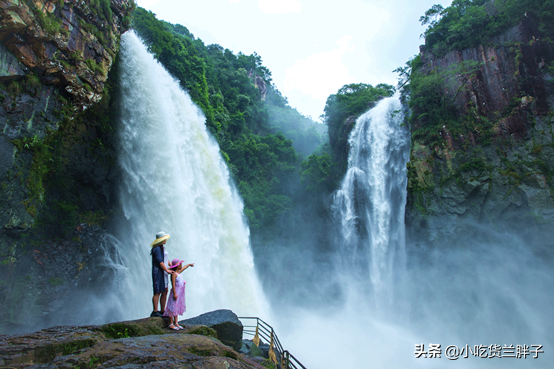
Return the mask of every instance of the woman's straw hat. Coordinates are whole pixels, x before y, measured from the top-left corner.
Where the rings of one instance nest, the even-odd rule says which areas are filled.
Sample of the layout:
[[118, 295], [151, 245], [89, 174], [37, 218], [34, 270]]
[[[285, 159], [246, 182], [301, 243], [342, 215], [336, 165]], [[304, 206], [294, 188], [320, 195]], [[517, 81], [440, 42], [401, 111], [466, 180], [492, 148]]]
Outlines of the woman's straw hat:
[[151, 245], [151, 247], [153, 247], [158, 245], [166, 240], [170, 238], [170, 236], [163, 232], [158, 232], [156, 235], [156, 239]]

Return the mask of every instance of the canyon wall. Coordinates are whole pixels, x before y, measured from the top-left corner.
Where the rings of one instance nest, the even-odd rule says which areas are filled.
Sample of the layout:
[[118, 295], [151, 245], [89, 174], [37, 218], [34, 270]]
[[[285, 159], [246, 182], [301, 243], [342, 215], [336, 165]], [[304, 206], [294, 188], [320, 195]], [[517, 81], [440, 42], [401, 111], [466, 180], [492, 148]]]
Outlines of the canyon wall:
[[4, 309], [0, 322], [0, 332], [25, 331], [60, 321], [68, 301], [78, 301], [82, 288], [98, 286], [105, 274], [101, 267], [106, 257], [101, 245], [105, 240], [103, 225], [114, 205], [113, 186], [117, 176], [114, 169], [115, 153], [112, 137], [115, 113], [114, 105], [117, 80], [114, 76], [120, 36], [129, 26], [131, 13], [135, 6], [133, 0], [66, 0], [52, 1], [13, 0], [0, 2], [0, 127], [0, 302]]
[[429, 112], [423, 109], [412, 111], [415, 117], [411, 124], [412, 138], [411, 160], [408, 164], [409, 176], [406, 222], [408, 243], [441, 247], [457, 244], [465, 245], [493, 238], [505, 234], [517, 234], [521, 242], [528, 244], [538, 252], [550, 250], [549, 239], [553, 235], [554, 211], [554, 147], [553, 143], [554, 101], [554, 44], [549, 38], [542, 39], [533, 19], [525, 16], [522, 22], [490, 40], [485, 44], [459, 51], [452, 51], [441, 57], [435, 57], [422, 46], [419, 57], [422, 65], [419, 71], [428, 77], [437, 76], [437, 105], [455, 112], [456, 117], [437, 127], [431, 127], [427, 119]]

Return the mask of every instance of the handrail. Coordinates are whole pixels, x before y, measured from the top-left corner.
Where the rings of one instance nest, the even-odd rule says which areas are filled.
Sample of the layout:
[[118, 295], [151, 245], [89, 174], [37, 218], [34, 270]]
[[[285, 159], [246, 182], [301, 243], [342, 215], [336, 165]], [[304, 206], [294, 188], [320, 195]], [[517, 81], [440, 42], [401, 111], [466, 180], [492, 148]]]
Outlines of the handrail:
[[289, 351], [284, 349], [272, 327], [261, 319], [257, 317], [239, 317], [239, 320], [256, 320], [256, 325], [243, 325], [244, 328], [255, 328], [253, 329], [243, 329], [243, 334], [253, 335], [255, 340], [256, 336], [263, 338], [266, 342], [270, 342], [270, 358], [275, 364], [277, 369], [308, 369], [298, 361]]

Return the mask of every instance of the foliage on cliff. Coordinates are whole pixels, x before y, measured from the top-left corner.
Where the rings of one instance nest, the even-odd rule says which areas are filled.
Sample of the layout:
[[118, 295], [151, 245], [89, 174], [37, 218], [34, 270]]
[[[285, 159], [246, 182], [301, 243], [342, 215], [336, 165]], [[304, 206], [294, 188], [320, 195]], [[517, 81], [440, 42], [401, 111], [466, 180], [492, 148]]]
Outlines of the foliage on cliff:
[[[347, 144], [348, 138], [357, 118], [374, 106], [376, 102], [384, 97], [391, 97], [396, 90], [393, 86], [385, 84], [372, 85], [362, 83], [346, 84], [339, 89], [337, 93], [329, 96], [324, 109], [324, 120], [327, 125], [330, 145], [325, 153], [319, 158], [310, 158], [309, 163], [302, 166], [307, 170], [304, 174], [309, 174], [312, 183], [326, 183], [325, 187], [332, 191], [338, 186], [338, 180], [343, 177], [346, 171], [348, 150]], [[332, 159], [332, 164], [329, 169], [322, 170], [330, 166], [326, 163]], [[316, 178], [312, 177], [319, 172], [321, 177]]]
[[291, 108], [285, 99], [271, 82], [271, 73], [262, 63], [261, 57], [255, 53], [251, 55], [237, 54], [216, 44], [207, 46], [188, 31], [186, 27], [158, 20], [152, 12], [137, 7], [133, 20], [134, 29], [165, 68], [180, 81], [182, 87], [190, 93], [191, 97], [202, 109], [207, 119], [207, 125], [219, 143], [222, 155], [226, 160], [244, 199], [245, 209], [254, 236], [280, 233], [280, 219], [299, 211], [295, 207], [293, 199], [302, 188], [300, 182], [299, 170], [302, 157], [295, 149], [307, 156], [322, 143], [320, 126]]
[[429, 25], [424, 34], [427, 50], [437, 56], [441, 56], [452, 50], [461, 50], [484, 43], [492, 37], [519, 23], [523, 17], [529, 17], [537, 21], [539, 33], [542, 38], [554, 39], [554, 30], [551, 25], [554, 20], [554, 0], [454, 0], [449, 7], [444, 8], [439, 4], [433, 5], [420, 19], [421, 25]]
[[35, 223], [48, 225], [43, 229], [60, 236], [85, 218], [84, 212], [94, 212], [97, 224], [108, 207], [106, 182], [113, 159], [111, 141], [112, 120], [110, 94], [114, 81], [106, 81], [119, 47], [120, 32], [125, 31], [135, 4], [133, 0], [97, 0], [83, 1], [71, 0], [54, 2], [22, 0], [2, 3], [0, 7], [0, 33], [3, 74], [0, 86], [1, 112], [6, 124], [0, 138], [0, 151], [13, 153], [6, 162], [0, 177], [3, 191], [0, 195], [0, 201], [7, 205], [0, 218], [8, 233], [17, 236], [28, 231]]
[[[409, 119], [412, 129], [412, 137], [430, 145], [444, 145], [446, 141], [455, 141], [462, 137], [472, 137], [482, 144], [490, 144], [494, 122], [511, 115], [520, 101], [513, 100], [503, 111], [481, 113], [476, 110], [483, 109], [470, 102], [468, 107], [458, 101], [471, 88], [476, 76], [482, 75], [481, 69], [486, 61], [470, 60], [463, 60], [454, 63], [444, 62], [429, 62], [429, 59], [436, 60], [449, 51], [466, 49], [480, 45], [499, 46], [491, 44], [493, 37], [524, 20], [536, 27], [536, 34], [544, 37], [540, 40], [533, 35], [529, 45], [524, 45], [520, 42], [508, 42], [504, 45], [514, 57], [516, 68], [522, 65], [524, 48], [536, 42], [553, 43], [550, 37], [554, 37], [554, 28], [550, 27], [554, 20], [554, 0], [500, 0], [487, 2], [483, 0], [455, 0], [450, 7], [444, 8], [436, 4], [420, 18], [421, 23], [430, 25], [424, 34], [426, 44], [423, 53], [408, 61], [405, 66], [396, 69], [400, 76], [400, 85], [403, 89], [404, 96], [409, 96], [409, 104], [412, 114]], [[516, 70], [513, 77], [517, 80], [518, 98], [533, 94], [532, 82], [516, 78], [521, 72]], [[496, 55], [492, 55], [489, 62], [495, 62]], [[442, 130], [447, 127], [448, 134]]]
[[552, 140], [554, 45], [553, 40], [554, 2], [529, 0], [488, 2], [460, 0], [445, 9], [438, 5], [433, 6], [419, 21], [430, 26], [425, 33], [426, 43], [419, 54], [398, 70], [403, 95], [411, 111], [408, 121], [412, 134], [411, 158], [408, 167], [408, 202], [406, 219], [410, 237], [437, 245], [441, 242], [464, 242], [481, 231], [476, 227], [468, 226], [473, 222], [497, 229], [516, 230], [531, 242], [549, 234], [548, 228], [554, 220], [551, 214], [554, 207], [554, 179], [552, 170], [554, 151]]

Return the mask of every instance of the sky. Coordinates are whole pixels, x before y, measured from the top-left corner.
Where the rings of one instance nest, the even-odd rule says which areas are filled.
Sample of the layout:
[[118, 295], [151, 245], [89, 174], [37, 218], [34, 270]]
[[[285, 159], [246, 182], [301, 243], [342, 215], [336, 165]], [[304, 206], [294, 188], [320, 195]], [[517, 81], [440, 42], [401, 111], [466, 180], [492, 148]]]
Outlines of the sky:
[[343, 0], [339, 1], [307, 0], [137, 0], [138, 5], [155, 13], [158, 19], [181, 24], [207, 45], [215, 43], [231, 50], [249, 55], [255, 52], [261, 56], [263, 63], [272, 73], [273, 82], [281, 93], [288, 98], [289, 104], [304, 115], [316, 120], [322, 115], [327, 97], [337, 92], [343, 85], [351, 83], [364, 83], [375, 85], [382, 83], [397, 84], [396, 75], [393, 71], [419, 52], [419, 45], [425, 41], [419, 36], [426, 30], [418, 21], [420, 16], [434, 4], [439, 3], [445, 7], [452, 1], [436, 0]]

